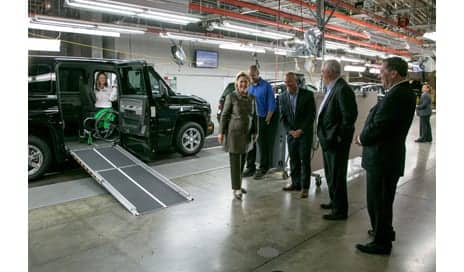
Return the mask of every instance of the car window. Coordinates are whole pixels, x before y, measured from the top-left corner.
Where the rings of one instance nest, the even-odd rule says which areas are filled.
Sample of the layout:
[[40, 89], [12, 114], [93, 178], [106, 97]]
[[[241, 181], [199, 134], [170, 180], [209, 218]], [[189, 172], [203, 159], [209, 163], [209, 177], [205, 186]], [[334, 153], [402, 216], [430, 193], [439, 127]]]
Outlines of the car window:
[[143, 75], [142, 70], [141, 68], [129, 67], [125, 67], [120, 69], [121, 79], [121, 90], [122, 94], [127, 95], [146, 95], [145, 87], [143, 83]]
[[153, 96], [157, 96], [161, 95], [160, 85], [159, 81], [156, 77], [154, 73], [150, 68], [148, 72], [149, 76], [150, 86], [151, 92]]
[[64, 67], [59, 69], [59, 73], [60, 93], [79, 93], [83, 90], [86, 85], [86, 73], [84, 69], [80, 68], [66, 68]]
[[28, 86], [28, 90], [29, 94], [48, 94], [52, 93], [55, 88], [54, 87], [56, 83], [56, 78], [55, 74], [52, 70], [51, 66], [47, 65], [40, 64], [38, 65], [32, 65], [29, 67]]

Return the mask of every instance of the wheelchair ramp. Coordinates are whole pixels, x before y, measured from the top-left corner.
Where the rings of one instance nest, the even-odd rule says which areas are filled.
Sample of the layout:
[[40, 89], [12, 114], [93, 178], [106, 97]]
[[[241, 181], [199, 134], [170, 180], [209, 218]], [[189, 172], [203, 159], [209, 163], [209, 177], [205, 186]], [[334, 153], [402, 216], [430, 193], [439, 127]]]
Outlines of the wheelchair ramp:
[[193, 200], [193, 198], [184, 190], [125, 150], [121, 146], [94, 147], [90, 147], [79, 149], [71, 149], [70, 152], [74, 159], [100, 184], [134, 215], [139, 215], [180, 203]]

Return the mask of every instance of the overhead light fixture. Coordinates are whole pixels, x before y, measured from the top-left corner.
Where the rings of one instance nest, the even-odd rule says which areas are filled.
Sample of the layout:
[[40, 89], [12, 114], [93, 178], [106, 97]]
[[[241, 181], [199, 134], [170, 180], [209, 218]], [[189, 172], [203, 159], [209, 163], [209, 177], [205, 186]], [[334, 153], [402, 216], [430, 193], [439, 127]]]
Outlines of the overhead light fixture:
[[326, 41], [325, 43], [325, 47], [326, 49], [337, 50], [349, 50], [350, 48], [351, 47], [347, 44], [337, 43], [339, 42]]
[[380, 69], [376, 68], [369, 68], [369, 73], [374, 74], [380, 74]]
[[120, 14], [134, 17], [138, 17], [161, 22], [184, 25], [201, 21], [200, 17], [189, 14], [176, 12], [149, 7], [107, 0], [97, 0], [93, 1], [85, 0], [66, 0], [66, 4], [72, 7], [103, 12], [111, 14]]
[[55, 25], [42, 24], [34, 23], [29, 23], [28, 28], [32, 29], [47, 30], [49, 31], [64, 32], [82, 34], [101, 36], [114, 37], [120, 37], [120, 33], [116, 32], [108, 31], [104, 31], [100, 30], [83, 28], [71, 27]]
[[145, 34], [146, 28], [131, 27], [108, 24], [103, 24], [90, 23], [85, 21], [68, 19], [62, 18], [57, 18], [45, 16], [36, 16], [30, 18], [29, 26], [28, 27], [32, 29], [36, 29], [52, 31], [74, 33], [92, 35], [114, 37], [120, 37], [120, 33], [129, 34]]
[[436, 41], [436, 32], [426, 32], [428, 33], [424, 33], [423, 36], [424, 38], [434, 41]]
[[360, 59], [356, 58], [354, 58], [342, 56], [341, 59], [341, 61], [349, 62], [358, 63], [365, 63], [365, 60]]
[[291, 39], [295, 36], [293, 34], [289, 33], [274, 31], [261, 27], [253, 27], [249, 25], [230, 21], [223, 21], [222, 23], [218, 23], [214, 22], [210, 25], [214, 28], [212, 29], [217, 29], [234, 32], [240, 33], [248, 35], [257, 36], [269, 39], [278, 40]]
[[366, 69], [366, 67], [362, 66], [357, 66], [347, 65], [345, 66], [344, 67], [344, 71], [351, 72], [364, 72]]
[[408, 44], [404, 41], [400, 41], [389, 37], [387, 37], [373, 33], [368, 31], [364, 31], [364, 33], [368, 36], [370, 41], [374, 43], [376, 43], [389, 46], [389, 47], [397, 49], [406, 49], [407, 45]]
[[28, 50], [31, 51], [41, 51], [58, 52], [60, 51], [60, 47], [61, 41], [56, 39], [48, 39], [32, 38], [28, 38]]
[[180, 40], [187, 41], [218, 45], [225, 44], [234, 44], [237, 46], [241, 45], [239, 44], [241, 43], [229, 40], [210, 37], [204, 37], [202, 36], [189, 34], [181, 33], [165, 32], [167, 33], [160, 33], [160, 37], [168, 39]]
[[218, 46], [220, 47], [218, 48], [224, 49], [242, 51], [248, 52], [265, 53], [265, 49], [263, 48], [256, 47], [252, 45], [236, 44], [222, 44]]

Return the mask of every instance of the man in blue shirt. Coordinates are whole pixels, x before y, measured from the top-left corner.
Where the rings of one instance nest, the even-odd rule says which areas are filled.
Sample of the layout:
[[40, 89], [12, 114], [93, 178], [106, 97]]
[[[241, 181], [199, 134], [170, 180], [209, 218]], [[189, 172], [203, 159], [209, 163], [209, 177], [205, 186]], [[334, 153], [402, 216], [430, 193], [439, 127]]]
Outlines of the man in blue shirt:
[[[249, 74], [252, 80], [252, 84], [249, 88], [248, 92], [256, 98], [256, 102], [258, 119], [258, 144], [260, 152], [260, 167], [253, 178], [260, 179], [264, 177], [264, 176], [271, 166], [273, 145], [272, 147], [272, 142], [275, 132], [270, 129], [271, 120], [276, 107], [276, 103], [274, 93], [271, 85], [259, 76], [259, 71], [256, 65], [251, 65], [249, 69]], [[252, 150], [247, 153], [247, 168], [243, 174], [244, 177], [251, 176], [255, 171], [256, 149], [255, 145]]]

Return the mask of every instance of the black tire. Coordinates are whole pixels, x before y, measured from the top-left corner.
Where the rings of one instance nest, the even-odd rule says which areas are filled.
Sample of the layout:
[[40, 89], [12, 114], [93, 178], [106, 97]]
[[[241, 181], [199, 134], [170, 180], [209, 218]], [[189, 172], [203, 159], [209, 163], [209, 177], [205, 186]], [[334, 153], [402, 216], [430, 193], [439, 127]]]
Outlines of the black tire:
[[28, 140], [28, 180], [33, 180], [38, 178], [42, 176], [49, 169], [52, 159], [52, 154], [49, 145], [43, 140], [35, 136], [29, 135]]
[[192, 122], [187, 122], [182, 124], [178, 130], [176, 134], [176, 147], [179, 153], [188, 156], [193, 155], [199, 152], [202, 148], [204, 143], [205, 137], [204, 131], [202, 127], [198, 123]]

